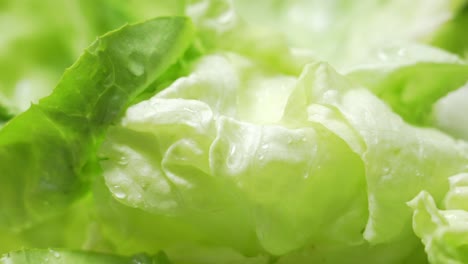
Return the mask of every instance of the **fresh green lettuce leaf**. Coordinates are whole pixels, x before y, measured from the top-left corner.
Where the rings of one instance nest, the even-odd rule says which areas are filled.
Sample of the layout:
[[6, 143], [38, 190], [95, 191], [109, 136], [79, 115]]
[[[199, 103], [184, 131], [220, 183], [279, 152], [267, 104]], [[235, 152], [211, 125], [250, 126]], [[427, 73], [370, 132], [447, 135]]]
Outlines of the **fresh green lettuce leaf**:
[[124, 27], [99, 38], [65, 74], [52, 94], [6, 124], [0, 132], [0, 164], [4, 191], [0, 194], [1, 200], [0, 227], [20, 229], [44, 218], [58, 213], [87, 190], [87, 186], [91, 180], [85, 172], [88, 162], [95, 160], [95, 152], [107, 127], [117, 119], [128, 103], [140, 93], [182, 55], [190, 43], [192, 35], [191, 23], [186, 19], [181, 17], [160, 18], [140, 24]]
[[450, 188], [445, 197], [443, 205], [444, 209], [439, 209], [436, 201], [430, 193], [423, 191], [407, 204], [413, 209], [413, 227], [415, 232], [421, 239], [425, 245], [425, 250], [428, 256], [429, 262], [437, 264], [442, 263], [459, 264], [466, 263], [468, 259], [467, 249], [468, 245], [467, 234], [468, 236], [468, 228], [467, 224], [468, 216], [466, 201], [467, 193], [468, 174], [462, 173], [450, 177]]
[[444, 97], [435, 102], [432, 109], [432, 114], [431, 118], [433, 125], [457, 138], [468, 140], [468, 122], [466, 113], [468, 112], [467, 105], [466, 103], [468, 99], [468, 84], [465, 84], [464, 86], [448, 94]]
[[[463, 31], [466, 1], [364, 1], [351, 5], [345, 1], [247, 1], [241, 0], [175, 1], [46, 1], [40, 7], [29, 1], [0, 1], [0, 29], [5, 29], [0, 44], [0, 63], [12, 66], [0, 72], [0, 179], [0, 252], [11, 252], [0, 259], [4, 263], [161, 263], [190, 264], [230, 263], [234, 264], [359, 263], [466, 263], [466, 174], [468, 170], [468, 147], [466, 123], [466, 87], [468, 72]], [[61, 73], [95, 36], [119, 27], [96, 40], [63, 75], [55, 89], [51, 90]], [[162, 15], [169, 15], [133, 25], [120, 26], [125, 23]], [[60, 23], [62, 9], [71, 19]]]
[[0, 64], [9, 66], [2, 67], [0, 74], [0, 95], [8, 99], [9, 103], [7, 106], [12, 113], [17, 114], [28, 109], [31, 103], [37, 103], [39, 99], [50, 94], [53, 88], [59, 80], [65, 68], [69, 67], [80, 55], [84, 49], [100, 35], [129, 23], [134, 23], [159, 16], [172, 15], [184, 15], [182, 1], [175, 0], [141, 1], [103, 0], [99, 1], [87, 0], [72, 0], [65, 2], [58, 0], [45, 0], [38, 3], [33, 0], [16, 1], [12, 0], [5, 0], [1, 2], [0, 15], [0, 29], [2, 33], [0, 40]]
[[[291, 96], [291, 106], [294, 110], [289, 113], [288, 118], [293, 119], [299, 110], [308, 113], [307, 118], [311, 121], [320, 123], [345, 139], [361, 157], [364, 163], [369, 205], [369, 219], [364, 235], [367, 240], [374, 243], [379, 243], [392, 240], [411, 233], [405, 232], [410, 215], [405, 206], [405, 202], [412, 198], [421, 190], [429, 190], [439, 197], [445, 193], [448, 186], [447, 177], [465, 170], [468, 159], [468, 143], [457, 141], [439, 131], [429, 128], [419, 128], [406, 123], [385, 104], [368, 90], [363, 88], [340, 75], [326, 64], [317, 64], [306, 68], [300, 80], [301, 84], [295, 95]], [[333, 123], [341, 120], [347, 125], [337, 126]], [[331, 117], [334, 122], [328, 122]], [[317, 103], [320, 107], [313, 105]]]
[[65, 250], [59, 249], [45, 249], [43, 250], [25, 250], [17, 251], [6, 254], [0, 259], [0, 263], [5, 264], [28, 264], [32, 263], [43, 264], [65, 264], [69, 263], [82, 264], [132, 264], [136, 263], [143, 264], [172, 264], [163, 252], [153, 256], [142, 254], [135, 255], [131, 257], [125, 257], [114, 255]]
[[468, 38], [465, 32], [466, 27], [468, 24], [468, 3], [465, 1], [458, 1], [465, 6], [463, 6], [458, 10], [453, 18], [442, 26], [436, 33], [432, 38], [430, 42], [434, 46], [442, 48], [465, 58], [468, 58]]
[[346, 69], [360, 63], [376, 50], [389, 44], [410, 41], [423, 41], [428, 38], [458, 11], [464, 5], [463, 1], [441, 0], [421, 0], [408, 2], [404, 0], [382, 1], [361, 1], [352, 3], [346, 0], [318, 1], [302, 0], [284, 1], [278, 0], [273, 2], [266, 0], [255, 1], [235, 0], [234, 4], [241, 17], [250, 23], [282, 32], [286, 37], [291, 47], [311, 50], [317, 58], [328, 62], [339, 69]]
[[[130, 107], [118, 128], [110, 132], [108, 139], [101, 150], [106, 159], [103, 163], [105, 181], [113, 196], [125, 205], [154, 214], [154, 219], [185, 219], [185, 215], [191, 215], [194, 226], [202, 227], [207, 222], [210, 226], [231, 227], [244, 223], [246, 230], [253, 230], [262, 248], [274, 255], [285, 255], [294, 260], [294, 251], [313, 246], [317, 253], [308, 253], [310, 260], [322, 256], [326, 259], [336, 259], [329, 256], [353, 248], [359, 248], [369, 254], [357, 255], [355, 261], [362, 261], [375, 252], [396, 256], [387, 262], [421, 259], [420, 244], [413, 236], [410, 225], [411, 215], [405, 204], [421, 190], [429, 190], [440, 198], [448, 189], [447, 177], [465, 170], [468, 162], [468, 145], [433, 129], [415, 127], [407, 123], [375, 95], [335, 71], [325, 63], [311, 64], [297, 77], [278, 72], [265, 71], [253, 61], [230, 54], [216, 54], [203, 57], [194, 63], [192, 73], [179, 79], [154, 97]], [[211, 234], [221, 246], [227, 246], [242, 250], [231, 234], [222, 232], [216, 235]], [[210, 222], [210, 210], [223, 210], [226, 218], [218, 219], [216, 225]], [[122, 223], [130, 230], [139, 230], [138, 217]], [[227, 209], [245, 208], [236, 212], [236, 223], [232, 222]], [[197, 210], [204, 224], [197, 224], [191, 210]], [[187, 231], [179, 239], [183, 243], [192, 239]], [[338, 194], [335, 190], [337, 182], [343, 184]], [[394, 245], [403, 244], [407, 250], [403, 251]], [[173, 220], [170, 226], [185, 226]], [[149, 241], [157, 243], [165, 238], [159, 237]], [[253, 242], [239, 237], [244, 245]], [[206, 201], [210, 197], [217, 197], [216, 201]]]
[[468, 66], [467, 62], [456, 56], [441, 50], [421, 45], [408, 44], [400, 46], [389, 47], [379, 52], [375, 61], [360, 65], [348, 72], [347, 76], [369, 89], [381, 99], [391, 106], [393, 110], [410, 123], [417, 125], [432, 126], [432, 108], [437, 101], [451, 92], [460, 89], [466, 82], [468, 78]]

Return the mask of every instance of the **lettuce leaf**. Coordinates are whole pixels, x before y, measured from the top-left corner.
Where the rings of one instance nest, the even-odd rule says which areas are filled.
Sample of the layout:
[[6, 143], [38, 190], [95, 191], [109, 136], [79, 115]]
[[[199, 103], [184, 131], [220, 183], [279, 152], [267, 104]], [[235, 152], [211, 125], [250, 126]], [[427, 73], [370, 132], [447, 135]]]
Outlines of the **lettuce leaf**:
[[432, 116], [431, 120], [434, 125], [443, 131], [457, 138], [468, 140], [468, 122], [467, 117], [464, 113], [468, 112], [466, 102], [468, 98], [468, 84], [465, 84], [464, 86], [456, 90], [449, 93], [444, 97], [435, 102], [432, 108]]
[[0, 44], [0, 64], [5, 65], [0, 73], [0, 97], [5, 97], [9, 103], [7, 107], [12, 113], [17, 114], [28, 109], [31, 103], [37, 103], [39, 99], [50, 94], [53, 88], [60, 79], [64, 69], [76, 61], [85, 48], [100, 35], [129, 23], [134, 23], [159, 16], [172, 15], [183, 15], [183, 7], [181, 1], [158, 0], [158, 4], [154, 4], [153, 1], [124, 1], [104, 0], [100, 1], [84, 0], [73, 0], [65, 2], [58, 0], [45, 0], [39, 4], [33, 0], [16, 1], [5, 0], [0, 3], [0, 28], [3, 33]]
[[451, 92], [459, 89], [465, 84], [468, 77], [468, 65], [466, 61], [454, 55], [435, 48], [414, 44], [406, 44], [408, 45], [388, 47], [380, 51], [377, 58], [371, 60], [365, 64], [357, 66], [348, 72], [347, 76], [369, 89], [381, 99], [391, 106], [393, 110], [410, 123], [421, 126], [429, 126], [433, 125], [432, 109], [437, 101]]
[[467, 59], [468, 55], [467, 37], [464, 33], [464, 29], [468, 24], [468, 5], [466, 1], [460, 1], [463, 5], [455, 14], [453, 18], [442, 26], [431, 39], [430, 42], [434, 46], [442, 48]]
[[[268, 1], [264, 0], [252, 2], [243, 0], [235, 0], [234, 3], [241, 17], [251, 23], [282, 32], [286, 37], [291, 47], [311, 50], [319, 60], [327, 61], [339, 69], [346, 69], [360, 63], [377, 50], [391, 43], [395, 44], [411, 41], [423, 41], [428, 38], [463, 7], [463, 1], [430, 0], [408, 1], [401, 0], [385, 1], [362, 1], [352, 4], [345, 0], [319, 1], [300, 0], [288, 1]], [[452, 36], [463, 36], [464, 34], [458, 32]], [[461, 24], [457, 20], [456, 25], [462, 28]]]
[[144, 264], [171, 264], [166, 255], [162, 252], [154, 256], [150, 256], [143, 254], [136, 255], [131, 257], [124, 257], [113, 255], [95, 253], [74, 251], [49, 249], [47, 250], [25, 250], [9, 253], [0, 258], [0, 263], [5, 264], [21, 264], [36, 263], [40, 264], [45, 263], [59, 264], [74, 263], [78, 264], [83, 263], [108, 264], [106, 263], [119, 264], [131, 264], [135, 263]]
[[[447, 178], [456, 173], [464, 171], [468, 162], [468, 145], [434, 129], [414, 127], [406, 122], [373, 93], [339, 74], [326, 64], [320, 63], [307, 65], [299, 77], [263, 69], [254, 61], [229, 53], [207, 55], [195, 62], [191, 74], [181, 78], [152, 98], [130, 107], [118, 128], [110, 132], [102, 152], [106, 159], [103, 163], [105, 181], [114, 198], [127, 206], [140, 209], [154, 216], [142, 215], [119, 224], [121, 217], [109, 216], [119, 227], [131, 233], [157, 229], [138, 223], [147, 217], [152, 217], [162, 225], [167, 217], [172, 217], [171, 228], [186, 229], [186, 222], [178, 223], [189, 215], [193, 225], [203, 229], [207, 225], [220, 232], [203, 239], [215, 238], [210, 244], [232, 247], [249, 254], [259, 245], [271, 255], [284, 255], [285, 263], [294, 258], [296, 250], [313, 247], [313, 251], [305, 253], [307, 261], [320, 258], [337, 263], [346, 262], [332, 256], [354, 249], [368, 253], [354, 256], [359, 263], [373, 255], [386, 254], [395, 256], [382, 263], [391, 263], [421, 259], [420, 242], [414, 238], [410, 227], [411, 213], [405, 204], [421, 190], [429, 190], [440, 198], [448, 189]], [[193, 240], [191, 231], [178, 234], [179, 241], [168, 240], [162, 236], [152, 238], [142, 243], [173, 245]], [[247, 233], [255, 232], [258, 242], [247, 237], [234, 236], [225, 230], [234, 227]], [[222, 210], [216, 223], [211, 223], [213, 211]], [[244, 208], [233, 212], [236, 216], [235, 223], [229, 211], [236, 208]], [[248, 251], [239, 245], [250, 245]], [[342, 187], [336, 191], [337, 181]], [[218, 197], [212, 202], [209, 197]], [[119, 232], [117, 227], [111, 232]]]
[[[0, 76], [0, 122], [0, 179], [0, 252], [12, 251], [0, 259], [3, 263], [45, 262], [214, 264], [319, 263], [466, 263], [465, 200], [468, 148], [465, 112], [468, 69], [462, 35], [466, 1], [365, 1], [351, 5], [345, 1], [246, 1], [242, 0], [178, 1], [72, 1], [56, 5], [72, 16], [67, 23], [60, 23], [60, 12], [50, 12], [55, 0], [47, 0], [36, 12], [31, 2], [0, 2], [7, 15], [0, 15], [0, 23], [16, 25], [2, 38], [8, 41], [0, 49], [0, 59], [12, 64]], [[174, 15], [125, 26], [98, 38], [65, 73], [50, 95], [29, 106], [29, 101], [49, 93], [58, 73], [73, 60], [93, 36], [130, 21], [161, 15]], [[43, 60], [52, 60], [50, 65], [42, 67]], [[453, 39], [462, 42], [451, 46]]]
[[466, 201], [467, 191], [468, 174], [462, 173], [450, 177], [450, 188], [445, 197], [443, 205], [443, 209], [439, 209], [434, 199], [430, 193], [423, 191], [407, 204], [413, 209], [413, 227], [416, 233], [422, 240], [425, 245], [426, 252], [431, 263], [449, 263], [453, 264], [464, 263], [468, 262], [468, 256], [467, 252], [468, 242], [467, 238], [468, 230], [467, 222], [468, 216]]
[[95, 160], [95, 152], [107, 127], [117, 119], [128, 103], [140, 93], [180, 57], [190, 42], [192, 34], [191, 24], [186, 18], [160, 18], [140, 24], [125, 27], [99, 38], [65, 74], [52, 94], [6, 124], [0, 132], [0, 165], [4, 190], [1, 194], [0, 227], [19, 229], [58, 213], [86, 191], [91, 178], [86, 173], [88, 162]]
[[[297, 91], [296, 95], [292, 94], [291, 112], [287, 115], [290, 119], [294, 118], [298, 111], [306, 112], [308, 120], [320, 123], [345, 139], [361, 157], [365, 165], [366, 171], [367, 193], [369, 201], [369, 219], [364, 235], [367, 240], [374, 243], [389, 241], [410, 233], [404, 232], [404, 228], [408, 228], [409, 214], [404, 204], [421, 190], [429, 190], [439, 197], [444, 194], [448, 187], [446, 180], [449, 176], [465, 170], [468, 159], [468, 145], [464, 142], [460, 142], [434, 129], [414, 127], [406, 123], [385, 104], [370, 92], [344, 78], [325, 64], [317, 64], [306, 69], [301, 78], [302, 83]], [[340, 126], [335, 124], [340, 121], [344, 123]]]

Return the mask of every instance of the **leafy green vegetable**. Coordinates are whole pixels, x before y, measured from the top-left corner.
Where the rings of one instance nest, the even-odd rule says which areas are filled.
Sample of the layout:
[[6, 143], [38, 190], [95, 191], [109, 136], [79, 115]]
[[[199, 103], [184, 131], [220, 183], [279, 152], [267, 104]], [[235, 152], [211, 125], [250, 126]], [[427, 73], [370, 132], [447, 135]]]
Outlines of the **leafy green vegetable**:
[[32, 0], [15, 1], [11, 0], [1, 1], [0, 16], [0, 29], [2, 33], [0, 40], [0, 63], [5, 66], [0, 73], [0, 96], [9, 99], [9, 111], [16, 114], [24, 111], [30, 106], [31, 102], [36, 103], [41, 98], [50, 94], [53, 88], [59, 80], [65, 68], [71, 65], [80, 55], [85, 48], [98, 36], [122, 26], [127, 23], [133, 23], [158, 16], [182, 14], [180, 1], [158, 0], [158, 8], [147, 8], [153, 1], [73, 0], [65, 2], [58, 0], [47, 0], [39, 2]]
[[11, 113], [9, 113], [9, 110], [7, 108], [0, 105], [0, 120], [1, 124], [7, 121], [13, 117]]
[[468, 24], [468, 3], [465, 1], [459, 1], [465, 5], [456, 13], [454, 18], [443, 26], [432, 39], [431, 42], [432, 45], [445, 49], [453, 53], [457, 54], [466, 58], [468, 57], [468, 38], [465, 32], [466, 27]]
[[[467, 2], [463, 0], [402, 1], [365, 1], [351, 4], [346, 1], [246, 1], [242, 0], [176, 1], [70, 1], [56, 6], [72, 15], [68, 22], [60, 23], [60, 12], [51, 11], [57, 0], [48, 0], [36, 10], [29, 0], [22, 2], [1, 1], [0, 29], [4, 22], [15, 25], [0, 48], [0, 62], [12, 65], [0, 74], [0, 110], [0, 202], [0, 241], [1, 263], [119, 263], [230, 264], [367, 263], [392, 264], [465, 263], [468, 238], [466, 192], [468, 165], [467, 87], [468, 77], [464, 31]], [[50, 85], [93, 37], [128, 22], [163, 15], [167, 16], [120, 28], [98, 38], [64, 74], [53, 92]], [[50, 94], [29, 107], [31, 100]]]
[[418, 125], [430, 125], [432, 121], [431, 110], [435, 102], [446, 95], [450, 92], [458, 89], [463, 86], [468, 78], [468, 64], [458, 57], [440, 50], [428, 47], [416, 45], [409, 45], [400, 47], [390, 47], [379, 52], [380, 58], [375, 61], [351, 70], [347, 75], [364, 86], [370, 89], [378, 96], [392, 107], [392, 109], [405, 119], [405, 121]]
[[[452, 0], [420, 0], [408, 2], [404, 0], [378, 1], [366, 0], [352, 3], [345, 0], [333, 0], [325, 2], [318, 0], [273, 1], [263, 0], [257, 1], [237, 0], [233, 1], [239, 12], [240, 16], [252, 23], [283, 32], [291, 47], [311, 50], [319, 59], [329, 62], [340, 68], [348, 68], [360, 63], [369, 55], [390, 43], [399, 43], [407, 41], [421, 40], [428, 37], [464, 5], [464, 1]], [[465, 35], [461, 33], [455, 35]]]
[[106, 128], [117, 119], [126, 105], [169, 66], [179, 58], [190, 42], [192, 32], [189, 22], [184, 18], [160, 18], [141, 24], [128, 26], [99, 38], [65, 74], [51, 96], [43, 99], [7, 124], [0, 132], [0, 164], [4, 190], [1, 194], [0, 226], [20, 229], [44, 218], [59, 212], [85, 191], [90, 180], [85, 172], [87, 163], [95, 158], [95, 152]]
[[457, 138], [468, 140], [468, 122], [466, 112], [468, 111], [466, 101], [468, 94], [468, 85], [465, 84], [464, 86], [450, 93], [444, 97], [440, 99], [433, 105], [432, 114], [432, 122], [435, 126]]
[[132, 264], [136, 263], [143, 264], [171, 264], [166, 255], [162, 252], [154, 256], [149, 256], [141, 254], [130, 257], [124, 257], [112, 255], [84, 252], [49, 249], [47, 250], [24, 250], [10, 253], [0, 259], [0, 263], [7, 264], [13, 263], [22, 264], [22, 263], [27, 264], [31, 263], [44, 264], [52, 263], [53, 264], [64, 264], [68, 263], [83, 264], [91, 263], [102, 264]]
[[[300, 110], [301, 106], [308, 109], [301, 110], [308, 113], [308, 120], [318, 122], [338, 134], [347, 141], [362, 158], [366, 169], [367, 193], [369, 201], [369, 219], [363, 236], [369, 241], [375, 243], [389, 241], [409, 233], [403, 232], [409, 217], [404, 202], [412, 198], [422, 189], [431, 190], [440, 197], [445, 191], [447, 187], [446, 178], [456, 173], [465, 170], [468, 162], [468, 145], [464, 142], [457, 142], [450, 137], [436, 130], [423, 128], [417, 128], [406, 123], [373, 94], [366, 90], [354, 85], [339, 75], [326, 65], [319, 64], [306, 70], [302, 77], [301, 92], [295, 98], [302, 101], [302, 105], [293, 101], [294, 112]], [[334, 124], [338, 121], [345, 122], [341, 127]], [[302, 98], [310, 98], [310, 103]], [[308, 105], [314, 102], [320, 105]], [[333, 122], [327, 120], [331, 116]], [[293, 111], [290, 118], [294, 118]]]
[[467, 237], [468, 233], [467, 221], [468, 217], [466, 200], [467, 194], [466, 188], [468, 181], [468, 174], [462, 173], [450, 177], [450, 189], [447, 193], [444, 200], [444, 210], [439, 210], [433, 198], [430, 193], [423, 191], [408, 204], [414, 209], [413, 218], [413, 227], [416, 233], [422, 240], [431, 263], [466, 263], [468, 259], [467, 249], [468, 245]]
[[[176, 82], [156, 97], [132, 106], [124, 119], [124, 128], [111, 132], [103, 150], [107, 160], [103, 163], [104, 175], [107, 184], [114, 197], [127, 205], [158, 214], [176, 215], [183, 219], [188, 214], [192, 222], [197, 221], [194, 212], [204, 220], [194, 226], [201, 228], [205, 226], [215, 232], [205, 239], [214, 239], [210, 244], [223, 242], [231, 247], [252, 249], [252, 235], [256, 232], [262, 246], [272, 253], [280, 254], [298, 247], [315, 235], [327, 240], [360, 240], [360, 230], [365, 224], [365, 197], [360, 194], [356, 200], [361, 202], [361, 208], [347, 217], [358, 218], [355, 228], [335, 230], [337, 238], [317, 234], [323, 220], [314, 216], [330, 210], [330, 220], [342, 213], [344, 209], [327, 208], [327, 203], [344, 203], [337, 208], [345, 208], [350, 199], [354, 201], [354, 191], [364, 184], [362, 168], [357, 158], [342, 141], [328, 131], [314, 127], [292, 128], [282, 128], [273, 117], [281, 118], [281, 110], [278, 105], [285, 105], [288, 92], [283, 85], [291, 84], [292, 77], [282, 76], [264, 77], [262, 72], [254, 73], [255, 65], [242, 69], [230, 64], [242, 58], [217, 55], [202, 58], [191, 75]], [[285, 197], [293, 201], [310, 201], [326, 195], [317, 191], [340, 180], [341, 171], [349, 173], [349, 192], [340, 197], [329, 193], [330, 197], [306, 212], [300, 203], [294, 210], [288, 201], [279, 201]], [[251, 96], [251, 92], [262, 93], [258, 86], [273, 91], [268, 84], [275, 84], [278, 94], [272, 94], [269, 100]], [[246, 230], [234, 236], [225, 231], [234, 227], [238, 230]], [[269, 116], [253, 109], [270, 109]], [[257, 122], [268, 123], [275, 121], [278, 125], [256, 125]], [[212, 212], [217, 212], [219, 219], [212, 223]], [[343, 167], [335, 168], [335, 162], [343, 163]], [[246, 100], [234, 101], [229, 98], [245, 98]], [[251, 83], [250, 87], [242, 87], [243, 83]], [[248, 80], [238, 79], [245, 74]], [[310, 229], [307, 233], [303, 233], [306, 226]], [[278, 223], [272, 223], [271, 219], [277, 219]], [[237, 237], [237, 236], [252, 233], [248, 236]], [[290, 183], [292, 176], [297, 177]], [[248, 114], [257, 113], [257, 117]], [[275, 172], [276, 178], [270, 177]], [[315, 221], [316, 229], [312, 230]], [[147, 142], [155, 142], [151, 146]]]

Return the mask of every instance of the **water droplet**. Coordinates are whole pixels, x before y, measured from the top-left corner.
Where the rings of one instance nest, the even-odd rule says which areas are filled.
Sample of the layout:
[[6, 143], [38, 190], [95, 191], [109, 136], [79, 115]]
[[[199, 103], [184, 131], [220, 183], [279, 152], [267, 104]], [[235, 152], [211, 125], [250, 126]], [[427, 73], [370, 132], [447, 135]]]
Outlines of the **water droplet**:
[[118, 163], [119, 165], [124, 166], [128, 165], [128, 161], [127, 157], [123, 156], [119, 159]]
[[264, 158], [263, 154], [262, 156], [261, 154], [259, 157], [259, 160], [263, 160]]
[[134, 61], [129, 61], [128, 66], [129, 71], [135, 75], [137, 76], [141, 76], [144, 72], [145, 70], [144, 65], [138, 62]]
[[49, 253], [55, 257], [56, 258], [60, 258], [61, 257], [60, 253], [54, 250], [50, 249], [49, 248]]
[[230, 150], [230, 155], [234, 155], [236, 151], [236, 145], [233, 145]]
[[123, 199], [126, 198], [127, 195], [124, 190], [122, 190], [121, 186], [117, 185], [114, 185], [112, 191], [115, 197], [119, 199]]
[[148, 182], [145, 181], [140, 183], [140, 187], [141, 187], [143, 191], [146, 191], [150, 185]]
[[[328, 90], [323, 94], [323, 98], [328, 101], [337, 100], [338, 94], [339, 93], [335, 90]], [[325, 108], [326, 109], [321, 109], [322, 114], [325, 116], [330, 116], [334, 113], [329, 109]]]
[[153, 261], [151, 261], [150, 257], [143, 253], [132, 256], [131, 264], [136, 264], [151, 263], [149, 262], [153, 263]]
[[392, 178], [392, 174], [384, 174], [381, 179], [383, 181], [388, 181], [392, 180], [393, 176]]
[[113, 73], [109, 74], [105, 79], [103, 84], [104, 86], [105, 87], [110, 87], [115, 84], [115, 77]]
[[122, 192], [115, 192], [115, 196], [120, 199], [124, 199], [126, 196], [126, 194]]
[[195, 113], [195, 114], [198, 112], [190, 108], [186, 107], [184, 107], [183, 110], [188, 112], [191, 113]]

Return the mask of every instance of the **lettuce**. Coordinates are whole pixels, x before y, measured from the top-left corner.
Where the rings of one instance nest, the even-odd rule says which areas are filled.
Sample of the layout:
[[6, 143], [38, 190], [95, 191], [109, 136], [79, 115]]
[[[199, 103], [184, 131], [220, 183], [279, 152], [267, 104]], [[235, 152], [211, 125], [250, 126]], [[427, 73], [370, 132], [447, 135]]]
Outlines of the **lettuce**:
[[[276, 1], [272, 3], [266, 0], [254, 1], [238, 0], [233, 2], [242, 17], [252, 23], [284, 32], [285, 36], [292, 47], [311, 50], [319, 60], [325, 60], [340, 68], [347, 68], [361, 62], [370, 54], [391, 43], [401, 43], [410, 40], [417, 40], [432, 39], [435, 31], [461, 9], [464, 1], [440, 0], [433, 0], [427, 1], [421, 0], [409, 2], [403, 0], [381, 1], [372, 1], [366, 0], [353, 3], [343, 0], [324, 1], [312, 0]], [[440, 32], [440, 40], [433, 40], [438, 43], [456, 34]], [[458, 21], [453, 24], [459, 25], [461, 30], [462, 25]], [[438, 46], [445, 47], [442, 43]], [[449, 31], [445, 27], [443, 31]]]
[[113, 255], [84, 252], [75, 251], [55, 250], [50, 249], [48, 250], [33, 250], [12, 252], [0, 259], [0, 263], [8, 264], [9, 263], [31, 263], [32, 260], [35, 263], [52, 263], [56, 264], [67, 263], [74, 263], [78, 264], [83, 263], [100, 263], [104, 264], [108, 263], [115, 264], [130, 264], [134, 263], [145, 264], [170, 264], [170, 262], [165, 254], [163, 252], [153, 256], [148, 256], [144, 254], [140, 254], [129, 257], [122, 257]]
[[[35, 0], [15, 1], [8, 0], [0, 2], [0, 28], [3, 33], [0, 44], [0, 63], [9, 67], [3, 67], [0, 76], [0, 105], [7, 107], [13, 113], [19, 113], [24, 111], [30, 106], [31, 102], [37, 103], [40, 98], [49, 95], [55, 85], [59, 80], [65, 68], [71, 65], [88, 45], [98, 36], [122, 26], [126, 23], [132, 23], [158, 16], [175, 14], [179, 7], [175, 5], [178, 1], [159, 0], [160, 4], [157, 8], [146, 8], [151, 1], [141, 1], [137, 4], [133, 2], [108, 0], [96, 1], [87, 0], [81, 1], [74, 0], [66, 2], [55, 0], [42, 1], [39, 5]], [[67, 14], [66, 19], [63, 14]]]
[[462, 173], [449, 177], [450, 187], [443, 200], [443, 210], [438, 209], [434, 199], [431, 194], [426, 191], [422, 191], [412, 200], [408, 204], [414, 209], [413, 218], [413, 227], [415, 232], [421, 239], [425, 245], [426, 252], [431, 263], [466, 263], [468, 256], [466, 250], [468, 243], [466, 238], [468, 230], [466, 224], [467, 219], [466, 190], [468, 174]]
[[[65, 74], [51, 96], [45, 98], [6, 124], [0, 132], [0, 165], [3, 176], [3, 186], [5, 190], [1, 195], [1, 202], [0, 226], [20, 229], [59, 211], [70, 203], [85, 190], [90, 181], [86, 172], [88, 163], [94, 159], [95, 151], [107, 127], [118, 118], [125, 105], [140, 93], [144, 87], [155, 80], [186, 49], [191, 37], [191, 26], [185, 18], [161, 18], [138, 25], [128, 26], [99, 38]], [[132, 35], [146, 35], [136, 42]]]
[[[364, 1], [351, 5], [345, 1], [258, 1], [254, 3], [240, 0], [130, 2], [118, 1], [73, 1], [57, 6], [74, 13], [65, 25], [57, 21], [58, 15], [49, 9], [56, 1], [48, 0], [38, 12], [20, 3], [0, 2], [6, 10], [0, 21], [16, 21], [16, 30], [5, 36], [5, 54], [0, 46], [0, 63], [7, 63], [20, 54], [9, 69], [1, 72], [0, 93], [0, 233], [0, 263], [159, 263], [190, 264], [230, 263], [234, 264], [357, 263], [467, 263], [466, 244], [468, 149], [466, 115], [468, 68], [463, 30], [467, 1]], [[115, 28], [98, 39], [77, 56], [92, 37]], [[77, 58], [76, 62], [58, 79], [63, 68]], [[22, 41], [35, 48], [24, 54]], [[52, 59], [49, 65], [40, 66], [43, 58]], [[139, 19], [144, 22], [120, 26]], [[51, 84], [58, 81], [57, 87], [51, 91]]]

